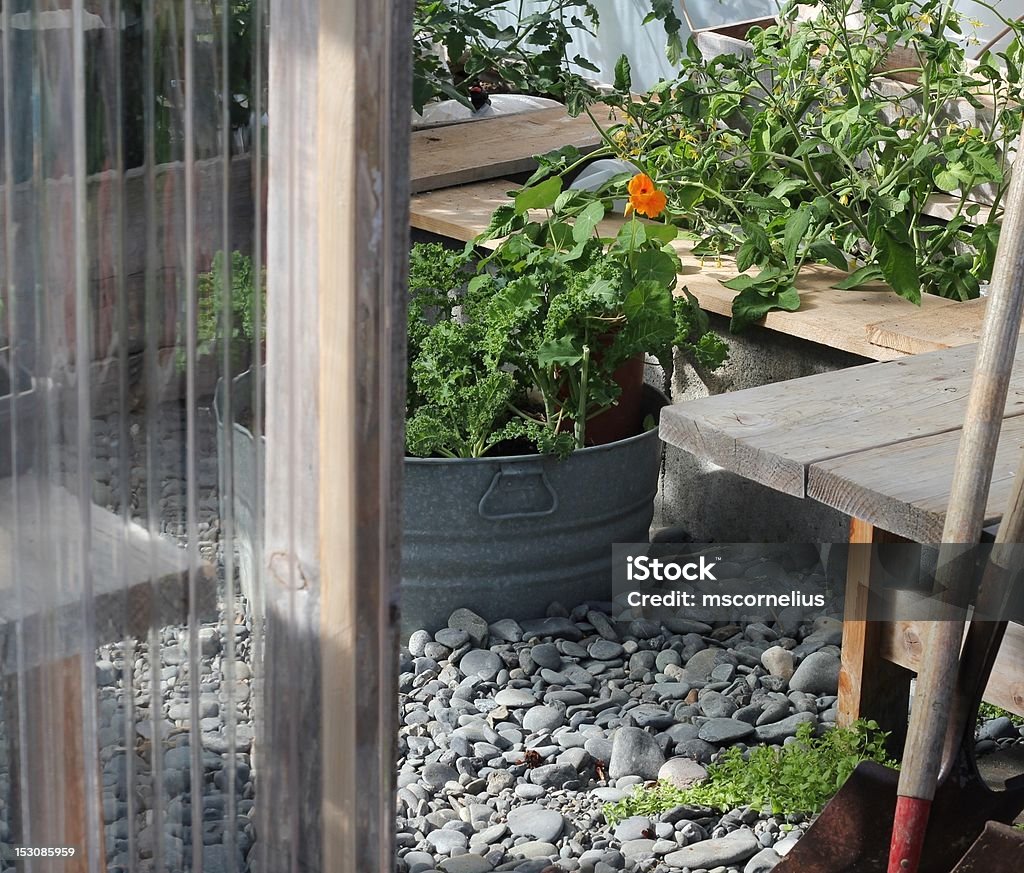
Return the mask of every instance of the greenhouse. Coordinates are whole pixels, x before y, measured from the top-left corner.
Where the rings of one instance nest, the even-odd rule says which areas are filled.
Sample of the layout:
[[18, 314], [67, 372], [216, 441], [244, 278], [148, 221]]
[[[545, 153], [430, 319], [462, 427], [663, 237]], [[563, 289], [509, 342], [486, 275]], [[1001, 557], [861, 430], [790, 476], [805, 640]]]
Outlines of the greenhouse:
[[1020, 873], [1024, 868], [1024, 277], [1024, 4], [1013, 0], [222, 0], [0, 0], [0, 873]]

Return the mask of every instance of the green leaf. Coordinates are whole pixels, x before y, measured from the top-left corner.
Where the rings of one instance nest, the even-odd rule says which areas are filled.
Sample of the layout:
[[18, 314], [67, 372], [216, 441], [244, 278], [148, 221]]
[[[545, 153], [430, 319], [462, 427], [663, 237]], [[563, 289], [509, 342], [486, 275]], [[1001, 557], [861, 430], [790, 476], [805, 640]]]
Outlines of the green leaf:
[[616, 244], [621, 250], [628, 251], [633, 251], [642, 246], [647, 241], [646, 230], [646, 225], [640, 221], [627, 221], [619, 229], [616, 239]]
[[573, 229], [573, 238], [578, 243], [583, 243], [591, 237], [596, 227], [605, 215], [604, 205], [598, 200], [587, 205], [577, 217]]
[[885, 279], [896, 293], [913, 303], [920, 304], [921, 298], [921, 282], [918, 270], [915, 250], [902, 224], [893, 222], [884, 227], [874, 241], [879, 254], [878, 263]]
[[582, 351], [577, 349], [573, 344], [571, 336], [564, 336], [559, 338], [553, 339], [541, 344], [537, 351], [537, 361], [540, 367], [547, 369], [554, 366], [572, 366], [581, 362], [583, 357]]
[[654, 281], [667, 288], [676, 280], [676, 264], [674, 258], [666, 252], [658, 250], [647, 250], [639, 253], [636, 257], [633, 264], [633, 275], [636, 282]]
[[818, 239], [808, 247], [808, 251], [810, 256], [818, 260], [825, 260], [836, 268], [845, 272], [848, 268], [848, 260], [846, 255], [840, 248], [830, 241], [822, 239]]
[[834, 284], [833, 287], [839, 290], [851, 290], [884, 278], [882, 271], [876, 264], [869, 264], [856, 270], [844, 279]]
[[794, 267], [798, 249], [808, 229], [811, 219], [810, 208], [803, 206], [790, 216], [785, 225], [783, 245], [784, 254], [790, 267]]
[[526, 220], [518, 213], [512, 204], [503, 204], [497, 208], [491, 217], [487, 227], [476, 239], [482, 241], [500, 238], [507, 236], [516, 230], [521, 229]]
[[654, 315], [659, 320], [669, 320], [672, 316], [672, 298], [670, 293], [664, 285], [654, 280], [644, 280], [636, 284], [626, 296], [623, 305], [623, 311], [628, 321], [635, 321], [641, 319], [651, 319]]
[[616, 91], [627, 93], [631, 90], [631, 67], [628, 57], [623, 53], [619, 58], [615, 65], [614, 72], [614, 87]]
[[532, 209], [545, 209], [553, 207], [562, 189], [562, 180], [558, 177], [552, 177], [532, 187], [522, 189], [516, 193], [514, 200], [515, 204], [515, 214], [522, 215]]
[[676, 240], [678, 236], [679, 228], [671, 224], [644, 223], [646, 239], [654, 241], [662, 245], [666, 245]]
[[800, 296], [794, 287], [790, 286], [780, 292], [768, 295], [761, 294], [756, 287], [749, 287], [741, 292], [733, 299], [730, 332], [738, 333], [747, 327], [760, 321], [771, 311], [777, 309], [796, 311], [800, 306]]

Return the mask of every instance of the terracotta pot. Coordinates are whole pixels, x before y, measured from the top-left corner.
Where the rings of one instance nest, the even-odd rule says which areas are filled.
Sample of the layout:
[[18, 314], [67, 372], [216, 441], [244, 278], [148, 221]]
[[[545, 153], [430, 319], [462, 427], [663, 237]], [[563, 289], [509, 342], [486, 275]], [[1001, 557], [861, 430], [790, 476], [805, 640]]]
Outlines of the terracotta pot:
[[613, 379], [621, 387], [621, 393], [617, 400], [616, 405], [588, 420], [586, 427], [585, 440], [587, 445], [604, 445], [633, 436], [641, 432], [645, 358], [642, 354], [625, 361], [613, 374]]

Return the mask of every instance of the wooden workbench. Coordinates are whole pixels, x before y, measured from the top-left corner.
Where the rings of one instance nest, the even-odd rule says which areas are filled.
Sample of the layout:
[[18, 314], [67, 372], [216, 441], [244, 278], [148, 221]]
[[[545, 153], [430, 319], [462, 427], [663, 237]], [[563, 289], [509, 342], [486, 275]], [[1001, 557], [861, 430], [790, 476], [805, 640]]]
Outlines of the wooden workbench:
[[[802, 269], [797, 284], [801, 297], [801, 309], [795, 312], [772, 311], [760, 322], [764, 328], [876, 361], [894, 360], [907, 354], [903, 349], [872, 341], [868, 331], [871, 326], [929, 313], [946, 324], [953, 320], [940, 316], [945, 309], [964, 304], [924, 293], [920, 308], [881, 285], [872, 286], [870, 290], [844, 291], [831, 287], [845, 275], [832, 268], [818, 265]], [[507, 193], [518, 186], [506, 179], [490, 179], [414, 195], [411, 201], [410, 220], [413, 228], [462, 242], [473, 240], [486, 228], [495, 209], [511, 200]], [[692, 254], [692, 242], [681, 239], [674, 244], [682, 262], [679, 287], [686, 287], [706, 311], [726, 317], [731, 316], [734, 292], [721, 283], [738, 276], [733, 258], [703, 259]], [[625, 219], [620, 216], [609, 216], [599, 226], [600, 233], [613, 237]]]
[[[853, 516], [850, 543], [871, 543], [901, 539], [938, 544], [951, 488], [954, 461], [969, 393], [976, 346], [962, 346], [884, 363], [876, 363], [673, 405], [662, 411], [661, 436], [668, 443], [784, 493], [815, 500]], [[910, 678], [921, 657], [925, 623], [908, 621], [885, 624], [863, 621], [870, 569], [863, 559], [866, 550], [852, 550], [848, 575], [839, 708], [844, 723], [862, 717], [905, 719]], [[1007, 503], [1014, 472], [1024, 447], [1024, 349], [1018, 348], [986, 512], [986, 524], [997, 523]], [[1024, 715], [1024, 627], [1011, 625], [988, 687], [986, 700]]]

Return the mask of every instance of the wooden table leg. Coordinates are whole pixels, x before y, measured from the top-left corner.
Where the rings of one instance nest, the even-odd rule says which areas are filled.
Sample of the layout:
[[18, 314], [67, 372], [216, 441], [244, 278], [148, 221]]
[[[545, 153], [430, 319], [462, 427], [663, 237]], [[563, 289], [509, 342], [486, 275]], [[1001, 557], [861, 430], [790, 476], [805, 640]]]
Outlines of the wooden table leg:
[[[889, 751], [902, 751], [906, 736], [911, 680], [913, 675], [910, 671], [884, 659], [882, 655], [882, 643], [886, 630], [885, 623], [866, 620], [871, 572], [871, 550], [866, 548], [851, 548], [849, 557], [845, 606], [837, 723], [844, 727], [859, 719], [874, 719], [884, 731], [890, 731]], [[905, 542], [905, 540], [858, 519], [852, 519], [850, 544], [869, 544], [889, 542]]]
[[[16, 830], [12, 833], [15, 845], [33, 848], [63, 847], [76, 849], [73, 858], [33, 858], [30, 864], [19, 862], [18, 870], [30, 870], [34, 873], [85, 873], [89, 870], [86, 833], [87, 823], [86, 760], [81, 731], [84, 715], [81, 688], [82, 669], [80, 656], [73, 656], [26, 671], [21, 693], [25, 709], [17, 710], [17, 694], [11, 702], [8, 728], [12, 735], [12, 756], [11, 765], [13, 804], [16, 815]], [[18, 715], [25, 719], [26, 749], [19, 749]], [[23, 765], [28, 798], [22, 798], [19, 793]], [[104, 836], [102, 826], [96, 837], [103, 858]], [[102, 798], [98, 797], [91, 802], [99, 805]]]

